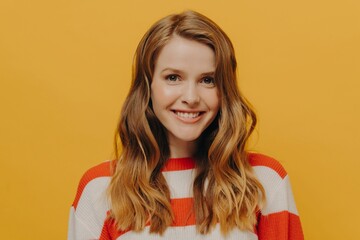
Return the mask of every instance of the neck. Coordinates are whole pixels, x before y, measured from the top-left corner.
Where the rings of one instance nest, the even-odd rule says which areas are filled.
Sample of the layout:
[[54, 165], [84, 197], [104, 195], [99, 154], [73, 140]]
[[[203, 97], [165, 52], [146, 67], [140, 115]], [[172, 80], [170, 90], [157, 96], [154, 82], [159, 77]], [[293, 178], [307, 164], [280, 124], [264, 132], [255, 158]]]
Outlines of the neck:
[[169, 139], [170, 158], [178, 158], [193, 157], [196, 151], [197, 147], [196, 139], [195, 141], [184, 141], [172, 139]]

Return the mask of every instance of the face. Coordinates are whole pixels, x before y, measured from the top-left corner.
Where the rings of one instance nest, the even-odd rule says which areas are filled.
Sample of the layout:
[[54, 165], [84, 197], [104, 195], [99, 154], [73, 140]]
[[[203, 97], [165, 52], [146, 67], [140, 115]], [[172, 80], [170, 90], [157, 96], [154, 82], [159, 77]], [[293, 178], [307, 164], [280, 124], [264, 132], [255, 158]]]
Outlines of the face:
[[163, 48], [160, 53], [156, 62], [151, 87], [151, 97], [153, 109], [156, 115], [159, 120], [167, 130], [169, 145], [181, 144], [185, 142], [195, 142], [201, 134], [211, 123], [215, 118], [219, 110], [219, 99], [217, 87], [214, 83], [215, 61], [215, 55], [212, 49], [206, 45], [195, 41], [186, 39], [175, 35], [170, 40]]

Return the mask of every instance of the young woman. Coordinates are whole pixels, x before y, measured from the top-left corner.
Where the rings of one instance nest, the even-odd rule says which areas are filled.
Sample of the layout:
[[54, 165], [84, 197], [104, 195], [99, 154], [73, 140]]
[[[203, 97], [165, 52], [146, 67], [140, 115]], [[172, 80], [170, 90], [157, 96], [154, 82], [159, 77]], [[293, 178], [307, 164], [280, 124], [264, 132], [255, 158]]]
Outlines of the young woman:
[[248, 139], [256, 124], [256, 116], [245, 99], [238, 90], [236, 76], [236, 61], [233, 46], [226, 34], [213, 22], [200, 14], [189, 10], [183, 13], [168, 16], [155, 23], [142, 38], [136, 51], [131, 88], [123, 107], [117, 133], [122, 143], [116, 146], [120, 153], [115, 161], [103, 163], [86, 172], [80, 183], [76, 197], [71, 209], [68, 239], [234, 239], [299, 240], [303, 238], [300, 222], [292, 195], [288, 177], [283, 167], [275, 160], [260, 154], [248, 153], [245, 147]]

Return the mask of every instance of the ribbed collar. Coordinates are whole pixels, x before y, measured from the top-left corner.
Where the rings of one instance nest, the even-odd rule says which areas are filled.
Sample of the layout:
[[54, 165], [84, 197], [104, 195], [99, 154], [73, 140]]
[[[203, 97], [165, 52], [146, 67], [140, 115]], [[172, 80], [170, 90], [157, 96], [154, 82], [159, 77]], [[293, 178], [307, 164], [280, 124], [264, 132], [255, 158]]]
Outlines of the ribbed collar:
[[170, 158], [166, 163], [163, 169], [163, 171], [176, 171], [187, 170], [195, 168], [195, 161], [194, 159], [190, 157], [185, 157], [187, 158]]

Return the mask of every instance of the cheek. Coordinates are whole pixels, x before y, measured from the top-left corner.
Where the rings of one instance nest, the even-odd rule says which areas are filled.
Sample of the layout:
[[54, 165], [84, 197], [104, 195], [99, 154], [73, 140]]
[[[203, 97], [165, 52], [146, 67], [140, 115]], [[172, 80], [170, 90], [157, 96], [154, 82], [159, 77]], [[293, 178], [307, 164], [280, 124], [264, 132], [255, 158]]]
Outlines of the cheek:
[[153, 109], [155, 112], [156, 114], [160, 109], [165, 108], [171, 96], [171, 92], [165, 87], [158, 84], [155, 84], [151, 86], [151, 98]]
[[175, 88], [172, 88], [167, 86], [157, 85], [153, 85], [151, 89], [151, 99], [153, 103], [153, 107], [155, 104], [159, 106], [165, 106], [172, 102], [176, 97], [177, 94], [176, 93]]
[[208, 106], [214, 110], [218, 111], [220, 107], [220, 97], [217, 91], [215, 91], [210, 94], [208, 94], [206, 98], [207, 98], [207, 102]]

